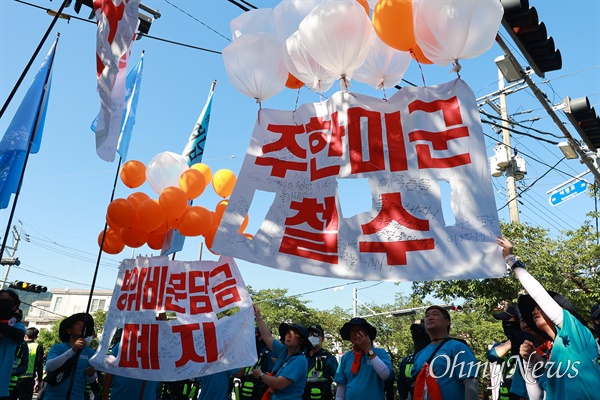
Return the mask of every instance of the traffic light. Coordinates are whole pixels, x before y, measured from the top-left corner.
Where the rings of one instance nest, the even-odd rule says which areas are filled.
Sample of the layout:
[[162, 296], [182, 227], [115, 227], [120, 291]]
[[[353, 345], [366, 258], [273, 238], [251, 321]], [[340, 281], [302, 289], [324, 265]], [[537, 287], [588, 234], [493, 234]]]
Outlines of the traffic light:
[[504, 14], [502, 24], [525, 58], [536, 74], [541, 77], [544, 77], [545, 72], [562, 69], [562, 60], [560, 50], [556, 49], [553, 38], [548, 36], [545, 24], [543, 22], [539, 22], [537, 10], [533, 7], [529, 7], [529, 0], [501, 0], [504, 10]]
[[594, 107], [591, 107], [588, 98], [584, 97], [572, 100], [568, 97], [564, 100], [567, 105], [565, 112], [570, 121], [577, 130], [582, 139], [588, 147], [591, 150], [595, 152], [600, 148], [600, 119], [596, 114]]
[[[140, 3], [139, 8], [149, 13], [151, 15], [148, 15], [138, 12], [139, 25], [138, 28], [139, 33], [144, 34], [148, 34], [150, 29], [151, 25], [155, 18], [159, 18], [161, 15], [159, 11], [151, 8], [145, 5]], [[90, 7], [91, 11], [88, 19], [93, 19], [95, 16], [94, 8], [93, 4], [93, 0], [75, 0], [74, 11], [79, 14], [82, 6]]]
[[24, 291], [26, 292], [41, 293], [47, 292], [47, 287], [39, 285], [32, 284], [27, 282], [19, 281], [13, 281], [9, 286], [9, 288]]

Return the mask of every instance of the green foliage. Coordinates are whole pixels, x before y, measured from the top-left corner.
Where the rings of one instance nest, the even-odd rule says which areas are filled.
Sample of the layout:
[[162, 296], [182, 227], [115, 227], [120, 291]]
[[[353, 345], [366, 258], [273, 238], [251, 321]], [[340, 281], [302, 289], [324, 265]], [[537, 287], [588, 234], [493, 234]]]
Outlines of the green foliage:
[[39, 300], [44, 301], [49, 301], [53, 295], [49, 292], [41, 293], [26, 292], [17, 290], [21, 303], [20, 308], [23, 312], [24, 319], [28, 314], [32, 303]]
[[[586, 223], [577, 230], [564, 232], [562, 238], [551, 238], [547, 230], [523, 224], [502, 224], [502, 233], [514, 244], [514, 252], [524, 263], [532, 275], [548, 290], [553, 290], [568, 298], [584, 316], [589, 316], [589, 309], [600, 301], [600, 293], [597, 289], [600, 285], [600, 247], [596, 243], [596, 234], [590, 223]], [[513, 275], [508, 275], [503, 278], [495, 279], [417, 282], [413, 283], [414, 294], [424, 297], [430, 295], [448, 302], [462, 298], [475, 307], [490, 314], [506, 301], [515, 302], [524, 289]]]

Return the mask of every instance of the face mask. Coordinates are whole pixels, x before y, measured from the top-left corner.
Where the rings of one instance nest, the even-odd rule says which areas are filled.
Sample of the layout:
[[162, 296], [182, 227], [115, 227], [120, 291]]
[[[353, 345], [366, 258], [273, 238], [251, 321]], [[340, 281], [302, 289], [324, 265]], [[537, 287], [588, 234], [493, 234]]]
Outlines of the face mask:
[[509, 337], [512, 333], [513, 332], [519, 332], [521, 331], [520, 327], [520, 323], [517, 321], [503, 321], [502, 325], [506, 336]]
[[13, 308], [14, 302], [10, 299], [0, 299], [0, 319], [2, 320], [6, 320], [12, 317], [13, 317], [14, 312]]
[[93, 336], [91, 335], [86, 337], [85, 336], [84, 341], [85, 345], [88, 346], [90, 345], [93, 339]]
[[316, 346], [320, 344], [320, 338], [318, 337], [310, 336], [309, 338], [309, 342], [314, 346]]

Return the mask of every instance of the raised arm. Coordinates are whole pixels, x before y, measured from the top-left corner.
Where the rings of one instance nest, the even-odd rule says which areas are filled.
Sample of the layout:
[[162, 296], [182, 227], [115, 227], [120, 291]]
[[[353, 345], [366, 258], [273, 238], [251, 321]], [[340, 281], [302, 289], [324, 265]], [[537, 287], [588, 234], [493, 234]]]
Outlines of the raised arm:
[[273, 350], [273, 344], [274, 338], [262, 317], [260, 311], [257, 306], [253, 305], [254, 311], [255, 316], [260, 333], [265, 343], [272, 352]]
[[525, 265], [514, 256], [512, 243], [502, 236], [498, 236], [497, 243], [501, 246], [506, 263], [508, 264], [527, 292], [555, 325], [561, 328], [563, 320], [563, 311], [560, 305], [552, 298], [541, 284], [525, 269]]

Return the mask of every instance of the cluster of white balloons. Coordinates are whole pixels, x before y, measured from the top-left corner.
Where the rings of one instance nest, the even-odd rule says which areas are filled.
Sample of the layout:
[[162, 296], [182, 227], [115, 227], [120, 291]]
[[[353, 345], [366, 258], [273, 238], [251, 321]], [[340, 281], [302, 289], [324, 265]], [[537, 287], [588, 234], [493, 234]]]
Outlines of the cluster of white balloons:
[[232, 85], [242, 93], [261, 102], [275, 95], [286, 87], [298, 88], [304, 85], [319, 93], [328, 90], [337, 79], [345, 90], [351, 78], [379, 89], [392, 87], [400, 82], [412, 58], [424, 63], [435, 63], [443, 66], [460, 59], [476, 57], [492, 47], [504, 11], [499, 0], [341, 0], [283, 0], [274, 7], [252, 10], [231, 21], [230, 25], [234, 41], [222, 51], [225, 67]]

